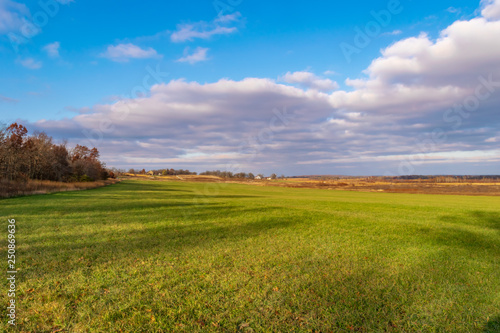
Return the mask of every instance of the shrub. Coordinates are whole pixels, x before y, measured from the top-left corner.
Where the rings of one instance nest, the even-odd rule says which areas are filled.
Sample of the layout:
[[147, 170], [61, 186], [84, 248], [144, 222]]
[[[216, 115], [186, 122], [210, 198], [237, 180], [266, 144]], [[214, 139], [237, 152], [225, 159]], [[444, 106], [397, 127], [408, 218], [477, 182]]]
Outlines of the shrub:
[[80, 177], [80, 181], [83, 182], [91, 182], [94, 180], [85, 174], [84, 175]]

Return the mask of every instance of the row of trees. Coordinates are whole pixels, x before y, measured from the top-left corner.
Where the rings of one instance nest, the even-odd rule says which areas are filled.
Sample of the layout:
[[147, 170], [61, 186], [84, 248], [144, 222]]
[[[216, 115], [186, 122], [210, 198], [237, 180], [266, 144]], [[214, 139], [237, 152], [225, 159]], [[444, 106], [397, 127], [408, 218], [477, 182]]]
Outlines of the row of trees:
[[136, 170], [132, 168], [130, 169], [129, 169], [128, 173], [133, 174], [142, 174], [151, 173], [151, 172], [155, 175], [197, 175], [197, 173], [196, 172], [192, 172], [188, 170], [178, 169], [180, 170], [170, 169], [159, 169], [147, 171], [144, 169], [140, 170]]
[[477, 182], [495, 182], [500, 180], [500, 175], [477, 175], [473, 176], [469, 175], [408, 175], [406, 176], [382, 177], [370, 177], [373, 178], [379, 178], [385, 181], [397, 182], [414, 181], [430, 183], [467, 183], [472, 181]]
[[67, 150], [66, 143], [58, 144], [53, 142], [53, 138], [42, 132], [28, 135], [28, 130], [21, 124], [14, 123], [9, 126], [0, 129], [0, 179], [13, 180], [26, 180], [31, 179], [61, 181], [90, 181], [106, 179], [111, 175], [106, 171], [105, 166], [99, 159], [99, 151], [95, 148], [90, 149], [86, 146], [78, 145], [73, 149]]
[[[247, 173], [243, 172], [239, 173], [233, 173], [229, 171], [225, 171], [215, 170], [213, 171], [206, 171], [199, 174], [202, 175], [207, 175], [216, 176], [224, 178], [228, 178], [249, 179], [254, 179], [257, 177], [261, 178], [259, 179], [263, 179], [266, 177], [262, 174], [258, 174], [256, 177], [253, 173]], [[269, 178], [273, 179], [277, 179], [277, 176], [274, 172]], [[284, 174], [279, 178], [285, 178]]]
[[[256, 178], [263, 179], [266, 177], [262, 174], [258, 174], [257, 176], [252, 173], [244, 173], [246, 172], [235, 173], [228, 171], [215, 170], [202, 172], [201, 171], [200, 175], [204, 175], [215, 176], [228, 179], [248, 179], [252, 180]], [[173, 169], [159, 169], [146, 171], [146, 169], [139, 170], [131, 168], [128, 171], [129, 174], [141, 174], [166, 175], [197, 175], [197, 173], [186, 170], [181, 169], [177, 170]], [[273, 173], [269, 178], [273, 179], [277, 179], [279, 177]], [[286, 178], [283, 175], [279, 178]], [[121, 171], [117, 170], [116, 172], [118, 173]]]
[[255, 177], [253, 173], [245, 173], [243, 172], [239, 173], [235, 173], [228, 171], [214, 170], [212, 171], [207, 171], [200, 173], [200, 175], [219, 176], [217, 177], [226, 178], [234, 178], [245, 179], [243, 178], [250, 179], [254, 179]]

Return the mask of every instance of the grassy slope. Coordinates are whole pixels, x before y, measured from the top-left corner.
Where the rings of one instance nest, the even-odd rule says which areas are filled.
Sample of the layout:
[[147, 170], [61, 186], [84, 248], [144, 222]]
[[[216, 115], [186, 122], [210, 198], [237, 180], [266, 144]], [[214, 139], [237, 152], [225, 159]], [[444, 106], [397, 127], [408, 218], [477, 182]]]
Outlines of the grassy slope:
[[[469, 332], [498, 331], [500, 310], [500, 198], [368, 193], [264, 187], [230, 184], [218, 189], [216, 184], [170, 182], [126, 181], [113, 186], [93, 190], [0, 200], [0, 216], [6, 230], [7, 218], [16, 218], [17, 224], [19, 281], [17, 299], [20, 330], [45, 332], [61, 328], [72, 332], [141, 331], [273, 331], [320, 331]], [[6, 231], [1, 242], [4, 255], [6, 251]], [[4, 295], [0, 306], [5, 309], [7, 299]], [[6, 327], [3, 318], [0, 328]]]

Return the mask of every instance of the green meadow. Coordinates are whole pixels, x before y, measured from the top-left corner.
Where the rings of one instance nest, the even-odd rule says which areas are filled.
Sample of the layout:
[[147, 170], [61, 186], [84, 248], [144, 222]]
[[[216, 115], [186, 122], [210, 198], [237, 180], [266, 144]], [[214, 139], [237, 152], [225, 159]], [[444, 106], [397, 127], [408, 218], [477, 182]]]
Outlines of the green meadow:
[[[115, 185], [91, 190], [21, 197], [0, 200], [0, 217], [3, 224], [1, 246], [7, 274], [7, 219], [16, 219], [17, 323], [15, 328], [9, 327], [7, 315], [2, 315], [1, 331], [56, 332], [500, 332], [500, 197], [482, 197], [370, 193], [253, 186], [249, 185], [146, 181], [124, 181]], [[1, 307], [6, 314], [8, 285], [5, 281]]]

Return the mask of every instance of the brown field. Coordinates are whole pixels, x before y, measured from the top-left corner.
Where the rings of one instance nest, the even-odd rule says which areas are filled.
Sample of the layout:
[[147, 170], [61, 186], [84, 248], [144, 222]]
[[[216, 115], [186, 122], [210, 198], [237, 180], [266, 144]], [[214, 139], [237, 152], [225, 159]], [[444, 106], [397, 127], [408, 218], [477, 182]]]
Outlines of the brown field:
[[497, 180], [470, 180], [460, 181], [448, 179], [428, 179], [406, 180], [399, 179], [390, 181], [377, 177], [355, 177], [336, 179], [290, 178], [271, 180], [224, 179], [216, 176], [184, 175], [178, 176], [159, 176], [126, 174], [124, 178], [131, 179], [147, 179], [161, 181], [186, 181], [209, 182], [222, 182], [248, 184], [260, 186], [273, 186], [299, 188], [313, 188], [329, 190], [342, 190], [372, 192], [409, 193], [432, 194], [466, 195], [487, 196], [500, 196], [500, 182]]
[[444, 183], [427, 180], [370, 181], [363, 178], [355, 178], [353, 179], [329, 180], [324, 181], [320, 180], [302, 179], [289, 181], [285, 180], [283, 184], [276, 185], [281, 186], [299, 187], [310, 188], [322, 188], [330, 190], [347, 190], [354, 191], [377, 192], [406, 193], [435, 194], [466, 195], [475, 195], [500, 196], [500, 183], [494, 182], [471, 181], [465, 182], [448, 182]]

